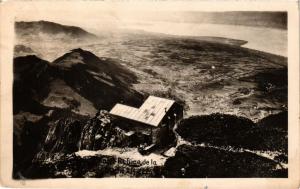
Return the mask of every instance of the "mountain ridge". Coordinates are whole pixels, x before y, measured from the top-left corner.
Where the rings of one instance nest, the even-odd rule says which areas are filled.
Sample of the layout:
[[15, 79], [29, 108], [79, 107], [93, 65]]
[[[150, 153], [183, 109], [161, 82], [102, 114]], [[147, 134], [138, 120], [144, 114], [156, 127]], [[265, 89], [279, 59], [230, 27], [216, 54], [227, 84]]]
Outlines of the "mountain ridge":
[[109, 110], [115, 103], [122, 101], [135, 105], [139, 105], [142, 101], [142, 95], [132, 89], [132, 83], [136, 82], [136, 78], [135, 74], [125, 68], [115, 60], [101, 59], [88, 51], [80, 49], [74, 49], [60, 57], [51, 63], [40, 58], [34, 55], [30, 55], [22, 57], [16, 57], [14, 60], [14, 95], [15, 99], [14, 108], [16, 114], [22, 109], [27, 109], [31, 105], [21, 108], [26, 103], [22, 101], [23, 95], [28, 96], [28, 102], [33, 100], [39, 102], [45, 106], [76, 109], [81, 107], [85, 103], [89, 104], [86, 110], [95, 109], [90, 114], [94, 114], [96, 110], [100, 108]]
[[39, 32], [51, 34], [57, 34], [64, 33], [68, 34], [72, 37], [77, 37], [75, 38], [81, 37], [94, 38], [98, 37], [96, 35], [86, 31], [83, 29], [79, 27], [60, 24], [53, 22], [41, 20], [39, 21], [31, 21], [29, 22], [25, 21], [21, 21], [15, 22], [15, 26], [16, 32], [17, 34], [22, 33], [26, 35], [27, 34], [28, 36], [29, 32], [34, 32], [35, 30], [39, 30], [36, 32]]

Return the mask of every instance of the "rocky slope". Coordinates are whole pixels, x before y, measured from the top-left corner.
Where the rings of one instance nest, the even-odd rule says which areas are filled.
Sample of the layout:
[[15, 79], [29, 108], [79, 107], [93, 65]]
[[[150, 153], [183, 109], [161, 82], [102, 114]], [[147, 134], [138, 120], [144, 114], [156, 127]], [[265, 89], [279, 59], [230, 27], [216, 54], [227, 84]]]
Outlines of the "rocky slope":
[[[167, 153], [174, 148], [163, 150], [163, 156], [158, 151], [146, 156], [138, 153], [137, 147], [146, 142], [146, 137], [139, 133], [131, 134], [118, 127], [119, 122], [111, 118], [106, 111], [99, 111], [96, 115], [88, 119], [67, 117], [58, 119], [52, 122], [38, 150], [35, 151], [30, 164], [15, 175], [16, 179], [20, 175], [27, 178], [88, 177], [164, 177], [187, 178], [222, 178], [277, 177], [281, 178], [287, 177], [287, 151], [286, 130], [278, 131], [270, 120], [276, 120], [282, 123], [287, 118], [285, 113], [269, 117], [261, 121], [265, 127], [258, 127], [251, 121], [245, 118], [228, 115], [213, 114], [201, 117], [193, 117], [182, 121], [178, 127], [179, 137], [183, 137], [187, 141], [179, 141], [174, 153]], [[265, 137], [271, 133], [273, 137]], [[283, 146], [278, 144], [283, 141]]]
[[14, 112], [25, 111], [36, 107], [31, 104], [36, 104], [36, 106], [43, 105], [49, 107], [64, 108], [68, 108], [79, 114], [86, 115], [92, 115], [96, 113], [96, 109], [105, 109], [110, 110], [115, 103], [120, 102], [126, 103], [130, 105], [139, 105], [142, 101], [143, 96], [132, 89], [132, 85], [136, 80], [136, 75], [126, 69], [115, 60], [105, 59], [100, 59], [90, 52], [79, 49], [75, 49], [56, 60], [52, 63], [43, 60], [33, 55], [22, 57], [18, 57], [14, 59], [14, 108]]
[[[14, 177], [19, 174], [23, 175], [27, 169], [36, 153], [41, 150], [43, 142], [51, 125], [64, 125], [53, 130], [55, 132], [60, 129], [64, 130], [67, 124], [65, 133], [67, 140], [71, 140], [68, 136], [68, 132], [76, 131], [80, 132], [79, 127], [81, 128], [88, 115], [93, 116], [97, 111], [97, 109], [104, 109], [109, 110], [116, 102], [122, 102], [134, 105], [139, 105], [143, 99], [142, 95], [132, 89], [132, 83], [135, 82], [136, 76], [131, 72], [127, 70], [116, 61], [108, 59], [101, 59], [89, 52], [80, 49], [76, 49], [57, 59], [54, 63], [50, 63], [33, 55], [29, 55], [24, 57], [15, 57], [14, 62], [13, 108], [14, 114]], [[62, 148], [67, 150], [74, 149], [77, 145], [70, 141], [70, 146], [63, 147], [57, 144], [56, 149]], [[46, 143], [51, 143], [54, 139], [50, 138]], [[67, 118], [71, 120], [64, 120], [58, 121], [63, 118]], [[73, 122], [75, 118], [77, 121]], [[25, 153], [27, 155], [20, 155]]]
[[[75, 118], [70, 116], [60, 118], [50, 124], [46, 135], [44, 135], [44, 140], [35, 138], [35, 141], [40, 141], [40, 145], [39, 148], [31, 153], [31, 160], [29, 165], [25, 166], [26, 161], [20, 166], [14, 169], [20, 168], [14, 171], [14, 177], [19, 178], [20, 176], [28, 178], [70, 177], [93, 177], [112, 176], [118, 174], [122, 174], [134, 176], [137, 172], [144, 171], [148, 171], [148, 174], [139, 173], [141, 177], [152, 177], [156, 175], [155, 165], [148, 169], [143, 167], [143, 165], [137, 165], [134, 173], [125, 171], [133, 169], [131, 165], [128, 165], [124, 162], [122, 166], [124, 170], [124, 173], [118, 171], [120, 164], [120, 157], [112, 154], [106, 155], [90, 155], [82, 157], [78, 151], [90, 150], [95, 152], [99, 150], [114, 148], [137, 148], [140, 144], [144, 144], [146, 138], [140, 133], [130, 134], [124, 131], [111, 121], [111, 118], [106, 111], [101, 111], [89, 119], [79, 118], [80, 117]], [[46, 128], [40, 126], [40, 129], [43, 128], [47, 130]]]

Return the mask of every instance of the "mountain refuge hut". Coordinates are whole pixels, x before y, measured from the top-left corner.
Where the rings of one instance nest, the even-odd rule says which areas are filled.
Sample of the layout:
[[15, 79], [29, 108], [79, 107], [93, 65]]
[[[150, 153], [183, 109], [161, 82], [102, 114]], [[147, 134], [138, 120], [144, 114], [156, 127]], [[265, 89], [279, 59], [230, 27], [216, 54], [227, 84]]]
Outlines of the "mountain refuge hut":
[[117, 104], [111, 109], [110, 114], [121, 122], [117, 125], [121, 128], [132, 133], [138, 132], [149, 136], [152, 144], [158, 145], [164, 143], [164, 141], [168, 140], [168, 137], [177, 122], [181, 120], [183, 116], [183, 107], [179, 104], [173, 100], [153, 96], [149, 96], [142, 105], [138, 108], [133, 107], [121, 104]]

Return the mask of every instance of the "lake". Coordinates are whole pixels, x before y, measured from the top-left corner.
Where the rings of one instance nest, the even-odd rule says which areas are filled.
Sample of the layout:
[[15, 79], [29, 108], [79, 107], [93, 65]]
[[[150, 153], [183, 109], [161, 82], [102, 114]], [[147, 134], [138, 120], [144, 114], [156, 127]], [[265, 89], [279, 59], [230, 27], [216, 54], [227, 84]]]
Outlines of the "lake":
[[287, 57], [287, 30], [271, 28], [258, 27], [235, 25], [213, 24], [205, 24], [185, 23], [163, 22], [135, 22], [131, 23], [123, 24], [123, 28], [130, 29], [136, 29], [151, 32], [167, 34], [185, 36], [208, 36], [221, 37], [249, 41], [244, 46], [245, 47], [274, 54], [283, 56]]

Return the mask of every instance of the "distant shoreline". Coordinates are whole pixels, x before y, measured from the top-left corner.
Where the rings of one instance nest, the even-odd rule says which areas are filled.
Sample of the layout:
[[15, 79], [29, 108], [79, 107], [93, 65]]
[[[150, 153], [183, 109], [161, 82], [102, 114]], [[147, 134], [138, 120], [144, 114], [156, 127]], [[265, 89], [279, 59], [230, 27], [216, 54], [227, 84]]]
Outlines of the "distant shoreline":
[[[240, 46], [277, 55], [287, 57], [287, 30], [278, 29], [272, 28], [256, 27], [252, 26], [232, 25], [218, 24], [198, 24], [182, 23], [160, 22], [145, 22], [149, 24], [148, 26], [133, 25], [125, 27], [127, 29], [131, 29], [143, 31], [153, 33], [197, 39], [205, 39], [205, 41], [217, 42], [225, 44]], [[204, 38], [210, 38], [207, 40]]]
[[220, 37], [206, 36], [201, 36], [196, 38], [202, 41], [212, 42], [216, 43], [220, 43], [230, 45], [238, 46], [242, 46], [248, 43], [248, 41], [244, 40], [235, 39], [229, 38]]

